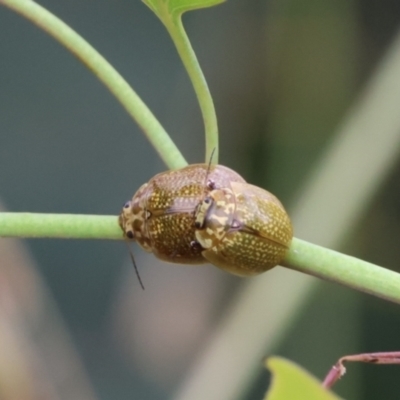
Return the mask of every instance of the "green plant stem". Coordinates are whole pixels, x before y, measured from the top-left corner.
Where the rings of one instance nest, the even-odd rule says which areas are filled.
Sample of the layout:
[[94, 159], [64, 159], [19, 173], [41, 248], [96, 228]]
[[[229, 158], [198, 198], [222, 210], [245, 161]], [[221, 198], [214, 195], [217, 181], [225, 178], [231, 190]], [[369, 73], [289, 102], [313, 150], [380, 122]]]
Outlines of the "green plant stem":
[[282, 265], [291, 269], [338, 283], [342, 284], [357, 290], [400, 304], [400, 274], [365, 261], [295, 238], [294, 239]]
[[118, 216], [66, 214], [50, 214], [19, 212], [0, 212], [0, 237], [40, 238], [80, 239], [103, 239], [114, 240], [123, 239], [123, 235], [121, 229], [118, 224]]
[[211, 156], [213, 156], [212, 162], [218, 164], [219, 155], [218, 128], [216, 114], [213, 101], [206, 81], [202, 71], [182, 23], [181, 14], [167, 19], [161, 19], [166, 27], [174, 43], [191, 80], [198, 99], [204, 121], [206, 146], [206, 163], [210, 162]]
[[[283, 265], [289, 268], [311, 275], [342, 284], [360, 291], [400, 304], [400, 274], [353, 257], [294, 238]], [[55, 214], [0, 212], [0, 237], [84, 239], [109, 239], [114, 240], [123, 239], [122, 232], [118, 224], [118, 216], [111, 216]]]
[[52, 36], [62, 44], [87, 66], [111, 92], [123, 106], [129, 114], [138, 124], [144, 132], [162, 159], [169, 168], [176, 169], [186, 166], [187, 162], [162, 126], [145, 104], [118, 72], [114, 69], [108, 61], [102, 56], [87, 42], [79, 35], [61, 20], [44, 8], [33, 1], [29, 0], [0, 0], [0, 5], [2, 4], [17, 12], [29, 20]]

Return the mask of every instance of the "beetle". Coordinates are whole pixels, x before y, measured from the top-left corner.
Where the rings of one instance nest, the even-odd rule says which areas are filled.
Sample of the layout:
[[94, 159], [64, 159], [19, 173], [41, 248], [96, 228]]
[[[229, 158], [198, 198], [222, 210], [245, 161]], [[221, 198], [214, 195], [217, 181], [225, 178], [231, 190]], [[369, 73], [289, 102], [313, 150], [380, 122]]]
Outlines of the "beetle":
[[279, 200], [268, 191], [248, 183], [232, 182], [229, 188], [225, 187], [212, 190], [199, 205], [195, 218], [196, 229], [195, 233], [196, 239], [203, 249], [202, 254], [212, 264], [235, 275], [244, 276], [256, 275], [274, 267], [282, 261], [293, 237], [293, 228], [289, 217]]
[[209, 262], [224, 270], [240, 276], [251, 276], [268, 270], [281, 262], [293, 236], [293, 231], [290, 219], [280, 201], [268, 191], [248, 183], [236, 172], [222, 165], [193, 164], [178, 170], [166, 171], [155, 176], [139, 188], [131, 200], [125, 204], [119, 217], [119, 223], [126, 238], [136, 240], [142, 248], [165, 261], [184, 264], [201, 264]]
[[217, 187], [228, 187], [233, 182], [245, 182], [241, 176], [227, 167], [220, 165], [193, 164], [181, 169], [168, 171], [156, 175], [146, 183], [141, 186], [130, 201], [126, 202], [119, 217], [119, 224], [123, 231], [125, 238], [135, 240], [146, 251], [153, 252], [156, 257], [168, 262], [186, 264], [202, 264], [207, 262], [202, 253], [202, 249], [196, 241], [194, 220], [197, 207], [211, 188]]

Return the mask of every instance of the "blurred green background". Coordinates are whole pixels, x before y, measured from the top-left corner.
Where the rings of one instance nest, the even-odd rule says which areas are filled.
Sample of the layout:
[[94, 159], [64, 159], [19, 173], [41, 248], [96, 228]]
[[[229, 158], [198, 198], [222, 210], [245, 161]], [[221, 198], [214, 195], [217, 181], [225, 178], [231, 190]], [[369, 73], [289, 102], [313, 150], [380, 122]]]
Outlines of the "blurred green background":
[[[231, 310], [244, 282], [210, 266], [186, 267], [163, 264], [134, 245], [133, 249], [146, 289], [142, 292], [132, 269], [124, 243], [83, 241], [0, 239], [0, 399], [38, 399], [175, 399], [190, 382], [199, 359], [206, 353], [223, 318]], [[238, 171], [249, 181], [273, 191], [290, 210], [295, 208], [297, 197], [309, 175], [317, 173], [344, 117], [350, 113], [397, 34], [400, 18], [400, 3], [392, 0], [347, 1], [341, 0], [231, 0], [220, 6], [189, 14], [183, 19], [213, 94], [219, 120], [221, 149], [220, 162]], [[64, 48], [20, 16], [0, 6], [0, 197], [3, 210], [60, 213], [118, 214], [123, 203], [151, 176], [166, 169], [133, 121], [94, 76]], [[165, 29], [147, 7], [137, 0], [59, 1], [49, 0], [40, 2], [85, 37], [125, 77], [160, 120], [190, 163], [204, 161], [203, 124], [194, 93]], [[237, 399], [261, 399], [268, 385], [268, 373], [263, 370], [261, 359], [272, 353], [290, 358], [321, 378], [341, 355], [360, 352], [400, 350], [400, 307], [329, 283], [321, 283], [307, 294], [259, 357], [249, 382]], [[381, 175], [377, 190], [356, 226], [343, 233], [340, 250], [399, 271], [400, 247], [400, 167], [394, 160]], [[399, 399], [400, 366], [350, 365], [345, 379], [334, 388], [344, 399]], [[332, 199], [331, 215], [340, 214], [342, 193]], [[374, 163], [374, 146], [365, 146], [365, 158]], [[278, 299], [264, 305], [282, 315]], [[230, 373], [222, 363], [214, 380]], [[232, 347], [232, 359], [240, 368], [241, 361]], [[400, 115], [400, 102], [392, 107]], [[337, 177], [348, 172], [338, 168]], [[240, 351], [252, 346], [250, 339]]]

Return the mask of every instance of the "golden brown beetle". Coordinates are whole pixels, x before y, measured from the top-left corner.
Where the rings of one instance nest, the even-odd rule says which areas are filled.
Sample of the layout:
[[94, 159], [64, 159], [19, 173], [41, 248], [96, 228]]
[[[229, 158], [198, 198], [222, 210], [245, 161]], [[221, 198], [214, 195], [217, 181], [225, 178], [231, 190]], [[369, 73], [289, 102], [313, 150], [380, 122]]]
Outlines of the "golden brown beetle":
[[204, 249], [202, 254], [209, 262], [222, 269], [240, 276], [249, 276], [261, 273], [279, 264], [283, 259], [293, 237], [291, 221], [279, 200], [268, 191], [247, 183], [232, 182], [229, 189], [228, 187], [212, 190], [199, 205], [195, 222], [196, 230], [195, 235], [198, 242]]
[[141, 186], [132, 199], [125, 204], [119, 218], [119, 223], [127, 238], [136, 240], [143, 249], [153, 253], [159, 258], [168, 262], [188, 264], [197, 264], [208, 263], [202, 255], [202, 249], [195, 241], [195, 213], [198, 206], [210, 190], [209, 187], [215, 184], [219, 187], [229, 187], [232, 182], [245, 182], [241, 176], [229, 168], [220, 165], [194, 164], [178, 170], [174, 170], [161, 173], [155, 176], [147, 183]]
[[139, 188], [132, 200], [125, 204], [119, 218], [119, 223], [126, 237], [137, 241], [146, 251], [152, 252], [159, 258], [172, 263], [199, 264], [209, 262], [231, 273], [242, 276], [254, 275], [268, 270], [281, 262], [293, 236], [291, 222], [279, 200], [267, 191], [247, 183], [242, 177], [232, 170], [221, 165], [193, 164], [179, 170], [165, 172], [157, 175]]

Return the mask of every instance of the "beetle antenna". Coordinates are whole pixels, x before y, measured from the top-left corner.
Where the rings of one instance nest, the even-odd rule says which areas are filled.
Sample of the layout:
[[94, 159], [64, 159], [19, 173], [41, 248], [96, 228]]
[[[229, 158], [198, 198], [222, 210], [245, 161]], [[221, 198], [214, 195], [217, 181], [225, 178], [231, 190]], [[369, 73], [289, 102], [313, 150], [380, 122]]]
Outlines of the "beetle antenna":
[[145, 290], [144, 286], [141, 279], [137, 266], [132, 252], [130, 248], [129, 247], [128, 242], [126, 242], [130, 256], [135, 272], [138, 280], [142, 289]]
[[210, 173], [212, 162], [212, 161], [216, 148], [214, 148], [211, 153], [210, 159], [208, 165], [206, 173], [204, 187], [206, 193], [206, 189], [208, 185], [208, 177]]

